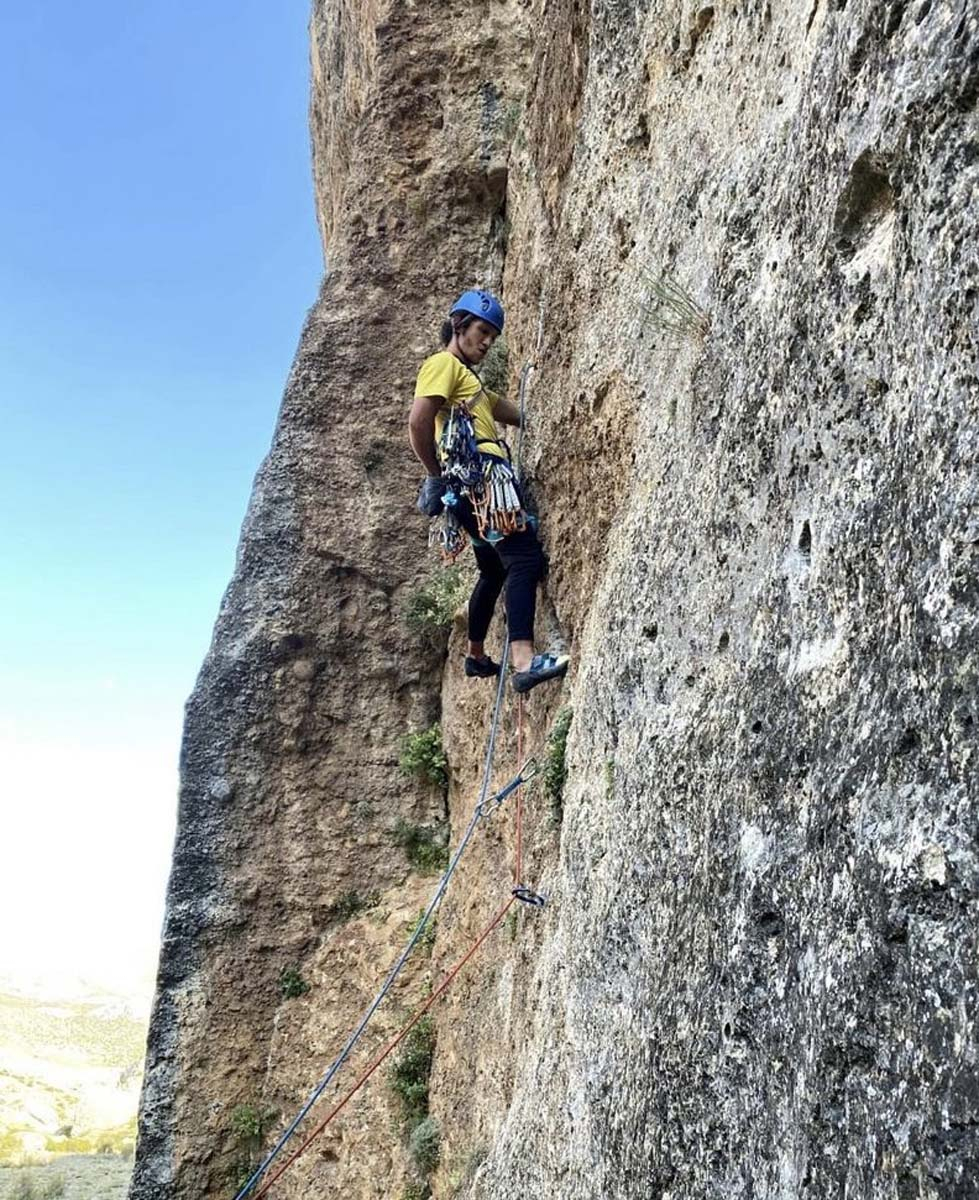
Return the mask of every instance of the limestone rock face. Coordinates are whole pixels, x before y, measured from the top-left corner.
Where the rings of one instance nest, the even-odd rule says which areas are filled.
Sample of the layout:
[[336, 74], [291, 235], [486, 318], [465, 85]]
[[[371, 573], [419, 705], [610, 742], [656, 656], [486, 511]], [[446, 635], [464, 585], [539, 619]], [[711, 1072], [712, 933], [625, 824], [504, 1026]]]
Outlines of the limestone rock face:
[[[390, 840], [395, 818], [435, 821], [443, 800], [397, 775], [397, 735], [441, 715], [450, 762], [449, 817], [456, 838], [467, 824], [479, 782], [493, 686], [462, 678], [460, 624], [447, 660], [405, 634], [397, 608], [426, 569], [404, 422], [415, 370], [453, 293], [474, 282], [503, 289], [512, 370], [533, 361], [523, 462], [550, 560], [541, 631], [570, 645], [575, 667], [564, 686], [533, 693], [521, 723], [508, 700], [493, 781], [499, 786], [543, 742], [561, 704], [573, 707], [561, 825], [538, 788], [525, 794], [521, 880], [549, 897], [545, 910], [516, 909], [439, 1005], [430, 1107], [442, 1130], [441, 1164], [430, 1180], [435, 1199], [971, 1198], [979, 1173], [977, 682], [979, 627], [977, 190], [979, 186], [979, 15], [965, 0], [843, 0], [734, 6], [614, 0], [480, 3], [468, 8], [318, 0], [312, 13], [314, 177], [330, 272], [303, 334], [271, 451], [257, 478], [237, 565], [187, 717], [180, 815], [132, 1198], [230, 1196], [231, 1111], [246, 1101], [292, 1116], [367, 1005], [430, 889]], [[382, 1077], [272, 1194], [402, 1198], [410, 1171]], [[412, 993], [458, 959], [513, 885], [515, 802], [482, 826], [443, 906], [432, 960], [413, 965], [400, 1002], [380, 1014], [369, 1049], [399, 1024]], [[336, 902], [352, 890], [380, 894], [374, 909], [340, 922]], [[280, 996], [279, 970], [294, 963], [313, 987], [297, 1000]]]

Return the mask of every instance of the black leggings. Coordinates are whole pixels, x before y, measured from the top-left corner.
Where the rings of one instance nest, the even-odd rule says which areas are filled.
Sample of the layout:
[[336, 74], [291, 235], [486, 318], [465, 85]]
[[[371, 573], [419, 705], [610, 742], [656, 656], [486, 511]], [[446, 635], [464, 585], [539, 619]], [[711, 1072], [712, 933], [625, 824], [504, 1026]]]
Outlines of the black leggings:
[[[477, 542], [472, 547], [480, 573], [468, 605], [468, 636], [471, 641], [479, 643], [485, 639], [499, 595], [504, 588], [508, 627], [511, 640], [533, 641], [537, 585], [543, 574], [544, 562], [542, 549], [532, 527], [509, 535], [493, 545]], [[477, 522], [470, 503], [463, 497], [455, 509], [456, 515], [464, 529], [475, 537], [479, 537]]]

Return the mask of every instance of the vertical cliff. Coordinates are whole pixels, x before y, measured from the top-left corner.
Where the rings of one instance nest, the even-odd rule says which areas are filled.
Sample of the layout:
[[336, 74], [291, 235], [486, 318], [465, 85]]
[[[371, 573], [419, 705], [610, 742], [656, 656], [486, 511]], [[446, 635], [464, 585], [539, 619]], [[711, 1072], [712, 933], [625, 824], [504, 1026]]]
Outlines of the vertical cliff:
[[[965, 0], [843, 0], [741, 5], [565, 0], [438, 6], [321, 0], [312, 13], [314, 178], [330, 271], [303, 333], [270, 455], [259, 472], [235, 571], [187, 717], [179, 823], [132, 1198], [230, 1196], [235, 1106], [294, 1113], [374, 992], [432, 884], [408, 868], [390, 833], [397, 818], [434, 823], [444, 801], [397, 774], [397, 736], [442, 715], [450, 762], [449, 817], [455, 834], [469, 820], [490, 699], [437, 651], [407, 634], [397, 612], [425, 568], [403, 426], [415, 370], [453, 293], [474, 282], [503, 289], [512, 367], [534, 360], [525, 464], [550, 555], [545, 622], [575, 656], [568, 683], [528, 701], [527, 742], [539, 748], [561, 704], [573, 706], [562, 825], [538, 791], [527, 799], [526, 880], [550, 896], [543, 912], [521, 911], [438, 1007], [430, 1105], [443, 1139], [432, 1194], [473, 1200], [738, 1197], [967, 1198], [979, 1176], [976, 992], [979, 809], [975, 776], [979, 612], [977, 194], [979, 183], [979, 17]], [[376, 1082], [273, 1194], [407, 1197], [411, 1172], [383, 1080]], [[375, 1048], [438, 969], [452, 962], [508, 889], [513, 830], [504, 814], [480, 838], [441, 912], [436, 945], [368, 1039]], [[312, 988], [297, 1000], [283, 998], [278, 976], [293, 965]], [[496, 779], [504, 781], [516, 757], [508, 706]], [[370, 909], [343, 919], [350, 892], [375, 895]]]

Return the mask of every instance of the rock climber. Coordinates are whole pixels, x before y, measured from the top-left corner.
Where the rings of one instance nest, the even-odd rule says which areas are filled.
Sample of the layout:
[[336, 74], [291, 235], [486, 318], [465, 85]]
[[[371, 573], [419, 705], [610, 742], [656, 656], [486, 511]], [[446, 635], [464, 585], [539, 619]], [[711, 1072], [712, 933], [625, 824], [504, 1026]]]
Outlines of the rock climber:
[[468, 645], [464, 668], [467, 677], [496, 677], [502, 668], [485, 653], [484, 642], [498, 597], [504, 588], [510, 640], [513, 690], [523, 694], [545, 681], [562, 676], [568, 668], [569, 656], [551, 652], [536, 654], [533, 646], [537, 586], [545, 564], [533, 519], [524, 511], [518, 483], [505, 442], [500, 438], [494, 421], [518, 427], [521, 419], [517, 406], [484, 387], [474, 368], [483, 361], [504, 326], [504, 310], [498, 299], [483, 290], [468, 290], [455, 302], [440, 332], [444, 349], [428, 357], [420, 367], [409, 419], [409, 442], [428, 474], [419, 491], [418, 508], [430, 518], [444, 513], [443, 545], [452, 558], [462, 547], [460, 528], [469, 536], [479, 573], [468, 607]]

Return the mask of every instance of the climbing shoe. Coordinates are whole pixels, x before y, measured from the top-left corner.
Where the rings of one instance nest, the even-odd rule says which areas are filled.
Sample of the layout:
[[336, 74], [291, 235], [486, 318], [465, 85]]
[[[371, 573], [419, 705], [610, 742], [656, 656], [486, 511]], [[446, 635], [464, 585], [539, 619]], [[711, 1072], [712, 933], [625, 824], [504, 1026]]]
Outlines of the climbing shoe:
[[464, 672], [467, 677], [485, 678], [498, 676], [500, 672], [500, 665], [492, 660], [489, 656], [485, 655], [481, 658], [466, 656], [464, 664]]
[[570, 660], [568, 655], [557, 655], [550, 652], [533, 656], [529, 670], [513, 673], [511, 682], [514, 691], [521, 694], [525, 693], [541, 683], [564, 675], [567, 670]]

